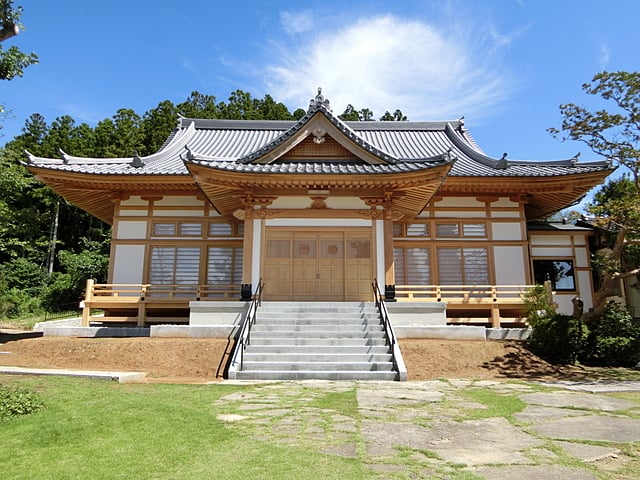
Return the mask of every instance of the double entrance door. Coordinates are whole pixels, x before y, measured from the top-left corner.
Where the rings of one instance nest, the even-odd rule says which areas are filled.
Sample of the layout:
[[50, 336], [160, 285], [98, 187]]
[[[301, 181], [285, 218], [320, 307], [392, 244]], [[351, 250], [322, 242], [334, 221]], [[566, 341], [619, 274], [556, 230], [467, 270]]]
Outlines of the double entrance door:
[[371, 285], [373, 276], [372, 241], [370, 229], [317, 230], [291, 229], [275, 227], [266, 228], [263, 255], [262, 277], [265, 285], [264, 296], [265, 300], [284, 301], [351, 301], [368, 300], [372, 298]]

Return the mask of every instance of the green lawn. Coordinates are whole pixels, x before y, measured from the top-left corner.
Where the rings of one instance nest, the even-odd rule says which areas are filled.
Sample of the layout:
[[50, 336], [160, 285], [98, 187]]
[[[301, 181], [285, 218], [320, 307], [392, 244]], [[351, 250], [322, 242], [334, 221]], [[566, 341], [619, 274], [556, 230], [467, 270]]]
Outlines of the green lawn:
[[57, 479], [269, 479], [280, 478], [365, 479], [370, 474], [359, 460], [323, 454], [299, 447], [275, 444], [258, 440], [229, 427], [215, 417], [220, 413], [227, 413], [214, 405], [215, 399], [246, 387], [219, 385], [170, 385], [144, 384], [122, 385], [108, 382], [63, 378], [0, 378], [3, 383], [14, 383], [37, 393], [47, 406], [35, 414], [16, 418], [0, 423], [0, 478], [16, 480]]

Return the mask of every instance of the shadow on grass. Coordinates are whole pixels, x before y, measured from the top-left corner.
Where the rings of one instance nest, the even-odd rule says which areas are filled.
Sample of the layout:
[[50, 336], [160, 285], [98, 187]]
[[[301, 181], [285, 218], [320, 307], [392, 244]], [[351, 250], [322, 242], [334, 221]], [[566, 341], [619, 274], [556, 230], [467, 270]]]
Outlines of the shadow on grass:
[[509, 352], [492, 360], [483, 363], [482, 367], [496, 372], [503, 378], [534, 380], [607, 381], [640, 380], [640, 370], [629, 368], [597, 367], [591, 367], [580, 365], [566, 365], [549, 363], [534, 354], [522, 344], [513, 341], [509, 346]]

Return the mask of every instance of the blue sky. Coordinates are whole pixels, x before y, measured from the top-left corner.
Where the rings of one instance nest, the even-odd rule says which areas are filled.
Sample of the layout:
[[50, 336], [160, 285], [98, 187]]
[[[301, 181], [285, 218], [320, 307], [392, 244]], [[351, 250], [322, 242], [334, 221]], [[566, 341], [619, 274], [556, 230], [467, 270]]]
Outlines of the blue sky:
[[348, 104], [372, 109], [376, 117], [399, 108], [412, 120], [444, 120], [465, 117], [467, 127], [487, 154], [499, 158], [505, 151], [511, 159], [540, 160], [568, 158], [581, 151], [583, 161], [598, 159], [578, 142], [559, 142], [545, 131], [561, 122], [558, 105], [572, 101], [596, 109], [598, 101], [585, 95], [580, 86], [602, 70], [638, 70], [637, 22], [640, 17], [640, 2], [633, 0], [422, 0], [394, 1], [334, 0], [280, 1], [116, 0], [104, 1], [66, 0], [41, 2], [17, 0], [24, 8], [22, 22], [27, 29], [2, 45], [17, 44], [23, 51], [38, 53], [41, 62], [25, 70], [24, 77], [0, 84], [0, 100], [14, 115], [5, 121], [0, 144], [18, 134], [30, 114], [38, 112], [50, 122], [60, 115], [70, 115], [79, 123], [95, 123], [114, 114], [120, 108], [131, 108], [141, 115], [165, 99], [180, 103], [194, 90], [226, 100], [231, 92], [240, 88], [259, 98], [268, 93], [291, 109], [306, 108], [320, 85], [336, 113], [342, 113]]

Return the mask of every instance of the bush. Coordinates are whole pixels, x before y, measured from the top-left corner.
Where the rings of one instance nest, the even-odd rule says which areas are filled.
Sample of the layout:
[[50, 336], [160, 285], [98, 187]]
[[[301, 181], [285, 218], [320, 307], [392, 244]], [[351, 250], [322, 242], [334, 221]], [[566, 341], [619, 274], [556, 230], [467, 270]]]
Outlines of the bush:
[[0, 318], [15, 318], [28, 316], [35, 313], [40, 313], [42, 309], [39, 298], [34, 297], [27, 293], [16, 288], [13, 288], [0, 293]]
[[30, 414], [40, 409], [44, 406], [40, 399], [33, 393], [26, 390], [18, 389], [12, 389], [7, 386], [0, 384], [0, 420], [5, 420], [14, 416]]
[[584, 343], [585, 337], [585, 330], [581, 322], [572, 316], [553, 313], [541, 317], [533, 318], [529, 320], [532, 327], [532, 332], [529, 340], [529, 344], [531, 351], [548, 361], [563, 364], [571, 364], [575, 363], [580, 353]]
[[611, 302], [607, 307], [602, 317], [593, 320], [586, 342], [584, 350], [580, 358], [581, 362], [588, 365], [599, 366], [633, 367], [640, 362], [640, 327], [634, 325], [632, 318], [628, 311], [617, 303]]

